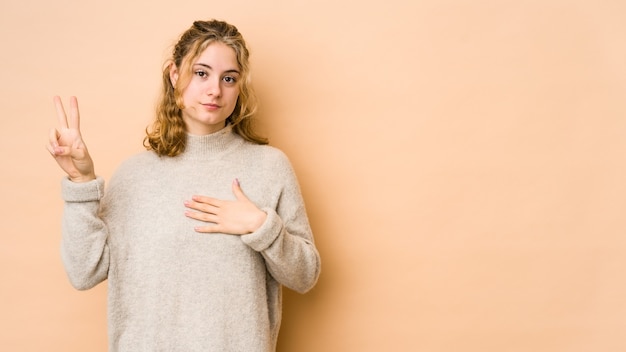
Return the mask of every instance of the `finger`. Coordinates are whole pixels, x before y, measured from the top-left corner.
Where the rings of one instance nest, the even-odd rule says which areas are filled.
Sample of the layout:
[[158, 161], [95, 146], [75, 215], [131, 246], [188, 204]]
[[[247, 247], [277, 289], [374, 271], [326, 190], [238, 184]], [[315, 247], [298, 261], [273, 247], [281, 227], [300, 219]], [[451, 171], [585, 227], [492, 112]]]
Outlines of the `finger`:
[[238, 179], [234, 179], [232, 183], [232, 189], [233, 193], [238, 200], [248, 200], [248, 199], [243, 192], [241, 188], [240, 183]]
[[207, 213], [203, 212], [189, 211], [185, 211], [185, 216], [192, 219], [198, 220], [204, 222], [215, 224], [219, 223], [219, 217], [214, 214]]
[[58, 142], [59, 134], [57, 130], [53, 128], [52, 128], [49, 133], [49, 147], [50, 145], [53, 149], [54, 148], [58, 147]]
[[71, 156], [71, 149], [68, 147], [56, 146], [52, 151], [54, 156]]
[[70, 148], [59, 146], [58, 141], [59, 135], [60, 137], [58, 130], [52, 128], [49, 133], [49, 142], [47, 146], [48, 151], [54, 156], [58, 156], [69, 155], [70, 151]]
[[68, 126], [65, 111], [60, 96], [56, 96], [53, 98], [57, 114], [58, 121], [60, 125], [61, 128], [68, 128]]
[[46, 145], [46, 150], [54, 157], [56, 157], [55, 150], [54, 152], [54, 147], [53, 147], [49, 144]]
[[80, 118], [78, 105], [77, 98], [73, 95], [70, 99], [70, 108], [69, 123], [69, 127], [78, 130], [80, 130]]
[[210, 225], [206, 226], [200, 226], [194, 227], [194, 231], [198, 232], [199, 233], [221, 233], [223, 232], [222, 228], [218, 225]]
[[222, 230], [221, 225], [218, 224], [219, 219], [217, 216], [210, 214], [202, 213], [198, 212], [186, 211], [185, 216], [189, 218], [207, 223], [207, 225], [198, 226], [194, 227], [194, 231], [204, 233], [221, 232]]
[[201, 203], [209, 205], [216, 207], [220, 207], [221, 203], [222, 202], [218, 199], [205, 196], [196, 195], [192, 195], [192, 199], [194, 202]]
[[75, 160], [81, 160], [85, 159], [86, 155], [86, 152], [84, 148], [80, 148], [72, 147], [73, 148], [68, 148], [67, 147], [69, 156], [70, 156]]
[[194, 202], [192, 201], [185, 201], [184, 204], [187, 208], [199, 211], [204, 213], [211, 214], [217, 214], [219, 207], [210, 204]]

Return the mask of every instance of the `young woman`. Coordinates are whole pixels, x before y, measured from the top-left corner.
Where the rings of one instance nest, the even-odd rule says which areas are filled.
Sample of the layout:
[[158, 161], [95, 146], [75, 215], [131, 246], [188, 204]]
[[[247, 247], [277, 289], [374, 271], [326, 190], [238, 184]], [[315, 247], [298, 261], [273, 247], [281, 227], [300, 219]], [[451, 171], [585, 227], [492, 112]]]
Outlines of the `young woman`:
[[67, 174], [62, 183], [64, 206], [61, 253], [70, 282], [79, 290], [88, 289], [107, 279], [108, 286], [109, 350], [117, 351], [274, 351], [281, 319], [281, 286], [303, 293], [315, 286], [320, 270], [320, 258], [314, 243], [297, 180], [286, 156], [255, 133], [251, 124], [256, 108], [249, 75], [248, 52], [243, 37], [233, 25], [219, 21], [197, 21], [181, 37], [163, 71], [163, 88], [155, 119], [144, 141], [147, 150], [126, 160], [111, 179], [105, 193], [104, 180], [95, 174], [93, 163], [80, 133], [78, 102], [73, 96], [67, 116], [59, 96], [54, 99], [61, 127], [50, 132], [48, 150]]

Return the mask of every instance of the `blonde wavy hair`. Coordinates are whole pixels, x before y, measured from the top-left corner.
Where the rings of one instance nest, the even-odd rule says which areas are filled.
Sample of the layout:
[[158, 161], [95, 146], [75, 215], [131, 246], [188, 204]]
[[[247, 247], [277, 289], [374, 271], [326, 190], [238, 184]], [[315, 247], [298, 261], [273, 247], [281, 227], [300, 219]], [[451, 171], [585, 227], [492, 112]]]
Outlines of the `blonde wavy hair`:
[[[243, 37], [239, 32], [236, 27], [223, 21], [213, 20], [209, 21], [195, 21], [191, 27], [183, 33], [174, 48], [172, 57], [166, 61], [162, 74], [162, 90], [157, 104], [155, 120], [150, 127], [146, 128], [146, 136], [143, 143], [146, 149], [155, 151], [159, 156], [176, 156], [184, 152], [186, 145], [186, 131], [181, 109], [184, 105], [182, 95], [192, 77], [192, 65], [210, 43], [219, 42], [226, 44], [235, 51], [241, 75], [239, 82], [239, 96], [233, 112], [227, 119], [226, 123], [232, 125], [232, 131], [246, 140], [258, 144], [267, 144], [269, 140], [257, 134], [253, 128], [253, 122], [257, 109], [257, 99], [251, 84], [249, 65], [249, 52]], [[179, 77], [174, 87], [170, 79], [170, 71], [171, 65], [175, 65], [179, 73]]]

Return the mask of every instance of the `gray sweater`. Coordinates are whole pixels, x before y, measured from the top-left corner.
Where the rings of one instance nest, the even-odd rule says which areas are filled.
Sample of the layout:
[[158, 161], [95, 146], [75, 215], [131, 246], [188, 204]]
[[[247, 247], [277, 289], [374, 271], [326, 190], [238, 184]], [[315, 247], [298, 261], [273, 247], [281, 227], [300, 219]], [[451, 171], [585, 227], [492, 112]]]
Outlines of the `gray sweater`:
[[[279, 149], [247, 142], [227, 128], [207, 136], [188, 136], [187, 151], [176, 157], [160, 157], [149, 151], [140, 153], [124, 162], [111, 179], [105, 193], [103, 178], [84, 183], [74, 183], [65, 178], [62, 183], [62, 195], [65, 200], [61, 254], [66, 271], [73, 286], [82, 290], [91, 288], [106, 279], [108, 284], [109, 351], [245, 351], [274, 351], [281, 320], [281, 285], [302, 293], [315, 286], [320, 270], [320, 258], [314, 243], [299, 186], [289, 161]], [[246, 196], [268, 214], [265, 223], [254, 233], [241, 236], [197, 233], [193, 228], [203, 223], [185, 216], [184, 201], [196, 194], [225, 199], [235, 199], [230, 185], [237, 177]]]

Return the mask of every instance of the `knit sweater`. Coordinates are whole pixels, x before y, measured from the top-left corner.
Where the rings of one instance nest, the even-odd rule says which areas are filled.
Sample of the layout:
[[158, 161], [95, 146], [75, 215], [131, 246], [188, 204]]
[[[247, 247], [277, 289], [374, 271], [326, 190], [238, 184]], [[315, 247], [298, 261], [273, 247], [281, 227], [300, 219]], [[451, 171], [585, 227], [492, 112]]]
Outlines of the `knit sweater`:
[[[64, 206], [61, 254], [66, 271], [73, 286], [81, 290], [88, 289], [105, 280], [108, 284], [109, 351], [220, 351], [274, 351], [280, 325], [282, 286], [304, 293], [315, 285], [320, 271], [320, 258], [314, 242], [297, 180], [287, 157], [276, 148], [248, 143], [227, 127], [215, 133], [203, 136], [188, 135], [186, 151], [177, 157], [160, 157], [152, 151], [141, 152], [122, 163], [105, 190], [103, 178], [83, 183], [74, 183], [65, 177], [62, 183]], [[253, 234], [238, 235], [197, 233], [193, 227], [207, 224], [184, 216], [184, 201], [197, 194], [222, 199], [235, 200], [231, 186], [235, 178], [239, 179], [244, 194], [268, 215], [265, 221]]]

